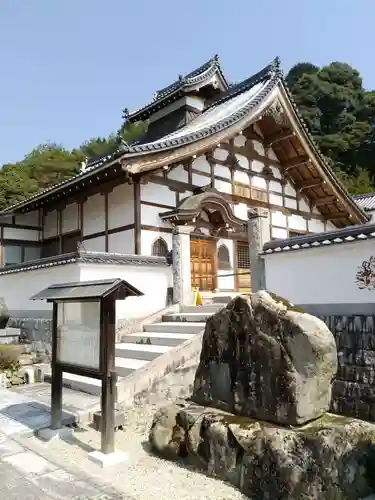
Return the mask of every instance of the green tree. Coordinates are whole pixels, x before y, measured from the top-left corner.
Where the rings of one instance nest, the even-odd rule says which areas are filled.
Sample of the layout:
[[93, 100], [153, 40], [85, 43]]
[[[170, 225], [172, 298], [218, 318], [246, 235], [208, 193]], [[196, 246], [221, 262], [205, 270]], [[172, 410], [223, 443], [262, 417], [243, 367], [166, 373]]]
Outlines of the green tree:
[[334, 62], [326, 66], [319, 68], [308, 63], [299, 63], [291, 69], [286, 79], [298, 107], [310, 130], [324, 155], [331, 159], [335, 170], [349, 190], [353, 192], [367, 192], [373, 189], [374, 168], [370, 162], [371, 155], [374, 151], [375, 127], [375, 97], [373, 92], [366, 92], [359, 73], [346, 63]]
[[40, 191], [70, 178], [78, 173], [84, 160], [91, 161], [112, 153], [120, 147], [122, 140], [129, 144], [137, 139], [147, 131], [147, 124], [143, 123], [137, 124], [125, 124], [115, 133], [106, 138], [94, 138], [85, 142], [78, 148], [69, 150], [60, 145], [53, 143], [41, 144], [34, 149], [21, 161], [15, 164], [8, 164], [0, 168], [0, 209], [7, 207], [23, 200]]

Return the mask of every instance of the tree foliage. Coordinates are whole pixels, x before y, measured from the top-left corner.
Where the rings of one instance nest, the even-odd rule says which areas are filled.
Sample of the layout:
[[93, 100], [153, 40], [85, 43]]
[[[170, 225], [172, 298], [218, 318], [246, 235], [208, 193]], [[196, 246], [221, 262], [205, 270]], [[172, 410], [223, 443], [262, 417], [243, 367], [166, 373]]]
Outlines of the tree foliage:
[[286, 80], [301, 113], [323, 154], [332, 160], [335, 172], [352, 194], [357, 194], [372, 191], [374, 186], [375, 167], [374, 163], [375, 143], [375, 91], [365, 91], [359, 72], [346, 63], [334, 62], [326, 66], [319, 68], [309, 63], [300, 63], [294, 66], [287, 75]]
[[115, 152], [123, 140], [128, 143], [133, 142], [146, 132], [147, 124], [141, 123], [139, 124], [125, 124], [115, 133], [106, 138], [94, 138], [85, 142], [78, 148], [69, 150], [58, 144], [53, 143], [41, 144], [24, 157], [23, 161], [13, 164], [5, 164], [0, 170], [0, 209], [24, 200], [41, 190], [68, 179], [78, 173], [83, 161], [91, 161]]

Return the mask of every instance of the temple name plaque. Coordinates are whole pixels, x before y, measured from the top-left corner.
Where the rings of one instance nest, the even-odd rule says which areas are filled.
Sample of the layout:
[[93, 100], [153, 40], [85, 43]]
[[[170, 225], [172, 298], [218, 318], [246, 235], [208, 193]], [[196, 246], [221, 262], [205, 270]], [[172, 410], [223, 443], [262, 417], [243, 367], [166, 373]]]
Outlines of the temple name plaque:
[[85, 368], [99, 370], [100, 364], [100, 301], [89, 301], [87, 302], [61, 302], [57, 304], [58, 308], [57, 313], [57, 361], [63, 364]]

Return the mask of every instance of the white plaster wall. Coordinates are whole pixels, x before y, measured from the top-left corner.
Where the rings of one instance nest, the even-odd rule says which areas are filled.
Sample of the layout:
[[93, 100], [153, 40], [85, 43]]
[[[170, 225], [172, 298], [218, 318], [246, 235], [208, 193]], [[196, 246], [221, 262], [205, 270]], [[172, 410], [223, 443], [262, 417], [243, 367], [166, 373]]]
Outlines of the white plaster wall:
[[61, 229], [63, 233], [74, 231], [78, 229], [78, 203], [72, 203], [65, 207], [61, 215], [62, 227]]
[[80, 281], [86, 281], [104, 279], [119, 278], [124, 279], [144, 293], [143, 297], [130, 297], [123, 301], [117, 301], [116, 306], [116, 313], [117, 319], [130, 319], [143, 318], [152, 314], [166, 307], [167, 289], [172, 281], [172, 268], [165, 266], [108, 265], [88, 264], [80, 264], [79, 269]]
[[374, 255], [374, 241], [365, 240], [351, 243], [333, 244], [322, 247], [295, 251], [286, 251], [265, 256], [266, 287], [271, 291], [287, 299], [296, 304], [348, 304], [375, 303], [375, 291], [361, 290], [356, 286], [355, 281], [356, 274], [361, 263]]
[[165, 222], [160, 218], [159, 214], [165, 212], [169, 211], [170, 209], [158, 207], [147, 205], [141, 205], [141, 225], [148, 225], [152, 226], [169, 228], [173, 227], [169, 223]]
[[230, 261], [230, 269], [222, 270], [218, 269], [218, 286], [219, 290], [234, 290], [235, 285], [234, 276], [227, 276], [234, 273], [234, 244], [233, 240], [220, 238], [217, 242], [217, 250], [221, 245], [225, 245], [228, 248]]
[[188, 183], [188, 174], [187, 170], [184, 169], [183, 165], [178, 165], [178, 166], [171, 170], [168, 175], [168, 179], [175, 180]]
[[56, 210], [54, 210], [49, 212], [44, 216], [43, 221], [43, 237], [44, 239], [57, 236], [57, 214]]
[[109, 193], [108, 198], [108, 228], [112, 229], [134, 223], [134, 190], [132, 185], [126, 184], [120, 184], [114, 188], [112, 192]]
[[[175, 192], [171, 191], [167, 186], [151, 183], [141, 185], [141, 191], [140, 195], [141, 201], [144, 201], [152, 203], [157, 203], [165, 205], [174, 206], [176, 201]], [[159, 210], [156, 206], [154, 209], [157, 211]]]
[[89, 197], [86, 201], [83, 206], [83, 236], [93, 234], [99, 232], [104, 231], [105, 227], [105, 197], [100, 194], [96, 194], [96, 195]]
[[10, 311], [52, 311], [52, 305], [42, 301], [31, 301], [30, 297], [45, 288], [55, 283], [73, 282], [115, 278], [123, 278], [145, 294], [144, 296], [137, 298], [129, 298], [124, 301], [118, 301], [116, 313], [118, 319], [129, 318], [142, 318], [162, 309], [166, 306], [167, 289], [172, 281], [172, 271], [170, 267], [165, 266], [104, 265], [92, 264], [69, 264], [58, 266], [20, 272], [0, 276], [0, 285], [1, 293]]
[[38, 241], [39, 239], [39, 230], [35, 229], [36, 230], [30, 229], [25, 229], [11, 228], [5, 227], [3, 230], [4, 239], [23, 240]]
[[103, 236], [99, 236], [101, 237], [92, 238], [83, 241], [83, 244], [86, 251], [99, 252], [104, 252], [105, 250], [105, 237]]
[[31, 301], [30, 297], [47, 287], [56, 283], [75, 282], [79, 280], [79, 268], [74, 264], [64, 265], [17, 272], [3, 275], [0, 275], [0, 284], [1, 296], [4, 297], [6, 305], [10, 311], [51, 311], [53, 306], [45, 301]]
[[37, 210], [23, 214], [17, 215], [15, 217], [15, 223], [18, 225], [23, 225], [38, 226], [39, 224], [39, 212], [40, 211]]
[[155, 231], [141, 230], [141, 255], [152, 256], [152, 245], [154, 241], [160, 237], [164, 239], [168, 246], [168, 250], [172, 250], [172, 233], [159, 232]]
[[123, 231], [117, 233], [109, 234], [108, 239], [108, 245], [109, 253], [133, 254], [135, 249], [135, 244], [134, 237], [135, 233], [133, 229], [129, 230]]

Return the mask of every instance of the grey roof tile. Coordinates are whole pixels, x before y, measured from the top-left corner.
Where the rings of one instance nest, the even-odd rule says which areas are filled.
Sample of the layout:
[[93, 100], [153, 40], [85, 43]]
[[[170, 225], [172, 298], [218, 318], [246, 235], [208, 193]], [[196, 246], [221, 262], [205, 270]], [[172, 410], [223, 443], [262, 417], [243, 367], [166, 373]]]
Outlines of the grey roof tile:
[[366, 211], [370, 211], [375, 210], [375, 193], [367, 193], [369, 194], [357, 195], [352, 197], [356, 203], [359, 207]]
[[269, 241], [263, 245], [263, 254], [269, 254], [289, 251], [293, 251], [319, 247], [334, 244], [340, 244], [363, 240], [374, 239], [375, 237], [375, 223], [371, 224], [364, 224], [345, 227], [347, 228], [324, 232], [291, 237], [286, 239]]

